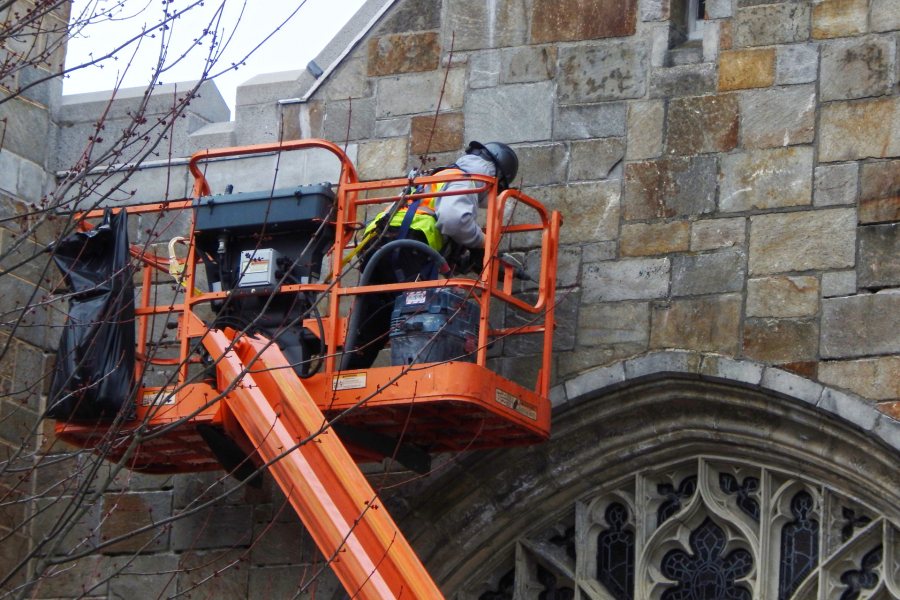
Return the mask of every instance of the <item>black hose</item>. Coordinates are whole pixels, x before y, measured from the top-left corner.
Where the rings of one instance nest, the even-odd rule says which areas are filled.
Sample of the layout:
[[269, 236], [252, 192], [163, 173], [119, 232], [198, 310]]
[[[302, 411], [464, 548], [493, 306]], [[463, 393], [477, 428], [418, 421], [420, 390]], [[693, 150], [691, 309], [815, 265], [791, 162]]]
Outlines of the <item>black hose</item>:
[[[358, 286], [362, 287], [368, 284], [376, 265], [390, 252], [403, 248], [410, 248], [427, 253], [436, 261], [442, 271], [448, 269], [448, 263], [440, 253], [425, 243], [410, 239], [401, 239], [386, 243], [375, 252], [368, 261], [360, 277]], [[341, 362], [340, 370], [346, 370], [352, 354], [355, 349], [357, 333], [361, 317], [359, 310], [353, 310], [348, 325]]]

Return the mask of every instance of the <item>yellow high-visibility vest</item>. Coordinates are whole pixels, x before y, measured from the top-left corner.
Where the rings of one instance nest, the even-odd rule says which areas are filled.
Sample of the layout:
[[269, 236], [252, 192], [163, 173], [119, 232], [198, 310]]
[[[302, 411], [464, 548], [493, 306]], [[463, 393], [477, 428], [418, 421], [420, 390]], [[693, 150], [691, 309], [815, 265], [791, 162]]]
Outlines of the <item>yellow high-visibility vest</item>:
[[[429, 245], [437, 251], [441, 251], [444, 244], [443, 236], [437, 226], [436, 213], [437, 197], [432, 196], [421, 199], [409, 227], [423, 233]], [[385, 209], [365, 227], [363, 239], [366, 240], [375, 234], [379, 221], [389, 210]], [[407, 207], [398, 209], [387, 226], [394, 227], [401, 227], [407, 212], [407, 208], [412, 202], [408, 202]], [[444, 190], [449, 182], [428, 184], [423, 191], [436, 192]], [[441, 170], [442, 174], [462, 175], [465, 171], [455, 168]]]

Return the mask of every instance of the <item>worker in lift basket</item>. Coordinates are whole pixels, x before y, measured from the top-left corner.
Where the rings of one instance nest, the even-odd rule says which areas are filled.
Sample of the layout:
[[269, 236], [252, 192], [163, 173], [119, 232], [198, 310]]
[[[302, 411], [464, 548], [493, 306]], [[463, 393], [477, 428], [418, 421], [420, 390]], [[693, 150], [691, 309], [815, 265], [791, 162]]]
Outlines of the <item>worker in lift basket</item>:
[[[477, 208], [486, 200], [486, 194], [463, 193], [480, 185], [478, 181], [455, 181], [427, 186], [423, 191], [447, 191], [460, 190], [461, 194], [427, 198], [410, 202], [395, 213], [383, 235], [375, 237], [382, 227], [388, 210], [383, 211], [366, 226], [363, 239], [377, 239], [365, 252], [360, 269], [371, 276], [359, 285], [373, 285], [438, 278], [433, 254], [420, 246], [395, 244], [398, 248], [379, 257], [378, 262], [367, 270], [368, 263], [381, 247], [398, 240], [415, 240], [446, 256], [468, 253], [468, 263], [479, 270], [484, 258], [484, 234], [477, 220]], [[395, 293], [357, 295], [353, 305], [350, 326], [355, 331], [348, 331], [347, 347], [341, 363], [341, 369], [357, 369], [370, 367], [387, 341]], [[497, 178], [498, 192], [506, 190], [518, 172], [518, 157], [508, 145], [498, 142], [480, 143], [472, 140], [454, 165], [437, 169], [434, 173], [484, 175]]]

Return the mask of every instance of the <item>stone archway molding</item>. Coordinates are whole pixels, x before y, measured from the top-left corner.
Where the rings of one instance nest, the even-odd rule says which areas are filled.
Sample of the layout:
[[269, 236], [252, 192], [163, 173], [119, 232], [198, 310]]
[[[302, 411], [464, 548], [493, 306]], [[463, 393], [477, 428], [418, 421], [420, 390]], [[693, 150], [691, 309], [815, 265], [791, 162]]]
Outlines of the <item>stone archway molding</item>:
[[551, 398], [554, 408], [554, 416], [602, 393], [607, 393], [634, 382], [663, 377], [674, 377], [700, 378], [731, 383], [788, 397], [830, 414], [862, 429], [896, 450], [900, 452], [900, 422], [879, 411], [871, 400], [811, 380], [785, 370], [753, 361], [730, 358], [723, 355], [675, 350], [650, 353], [611, 364], [586, 370], [551, 389]]

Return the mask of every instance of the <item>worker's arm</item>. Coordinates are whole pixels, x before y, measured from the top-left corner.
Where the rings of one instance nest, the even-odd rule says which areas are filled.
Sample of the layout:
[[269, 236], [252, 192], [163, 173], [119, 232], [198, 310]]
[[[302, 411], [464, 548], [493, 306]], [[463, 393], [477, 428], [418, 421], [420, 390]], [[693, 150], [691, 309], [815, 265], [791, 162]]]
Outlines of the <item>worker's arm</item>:
[[[445, 196], [441, 197], [436, 209], [437, 223], [440, 230], [444, 236], [452, 239], [461, 246], [469, 248], [479, 248], [484, 246], [484, 235], [477, 221], [478, 197], [476, 193], [463, 193], [457, 196]], [[445, 191], [461, 190], [459, 191], [470, 190], [473, 186], [472, 182], [466, 181], [450, 182]]]

